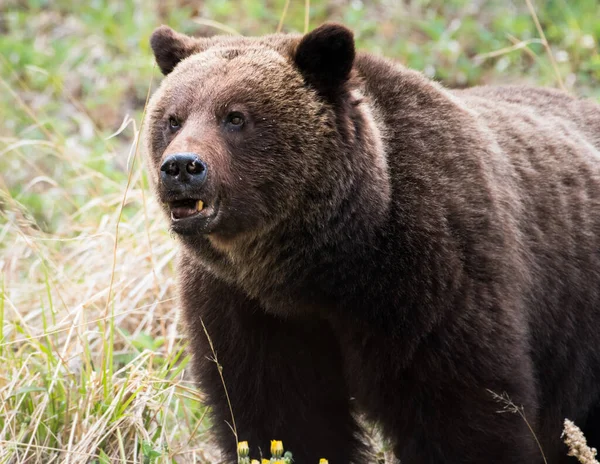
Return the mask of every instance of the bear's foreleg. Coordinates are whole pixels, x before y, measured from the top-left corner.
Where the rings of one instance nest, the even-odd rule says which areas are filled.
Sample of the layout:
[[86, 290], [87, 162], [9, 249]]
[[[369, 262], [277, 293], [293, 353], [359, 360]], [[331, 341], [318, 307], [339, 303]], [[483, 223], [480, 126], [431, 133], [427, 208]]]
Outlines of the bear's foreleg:
[[249, 441], [252, 458], [261, 455], [269, 458], [269, 439], [282, 440], [285, 448], [293, 453], [295, 463], [318, 463], [320, 458], [327, 458], [331, 464], [367, 463], [368, 449], [361, 437], [361, 431], [352, 414], [351, 402], [344, 381], [338, 344], [327, 323], [317, 320], [284, 320], [264, 313], [258, 302], [249, 299], [240, 291], [196, 268], [188, 270], [182, 267], [182, 304], [190, 338], [196, 376], [206, 397], [206, 404], [212, 408], [213, 427], [226, 462], [236, 463], [236, 438], [232, 429], [237, 431], [237, 439]]

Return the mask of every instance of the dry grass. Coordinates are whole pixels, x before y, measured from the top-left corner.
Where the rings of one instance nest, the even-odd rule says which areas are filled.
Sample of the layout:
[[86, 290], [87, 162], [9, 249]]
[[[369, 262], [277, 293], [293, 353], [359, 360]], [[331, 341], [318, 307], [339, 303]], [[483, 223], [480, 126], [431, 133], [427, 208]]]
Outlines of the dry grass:
[[586, 439], [582, 432], [572, 421], [565, 419], [563, 435], [564, 443], [568, 446], [569, 450], [568, 455], [576, 458], [582, 464], [598, 464], [600, 463], [596, 460], [597, 450], [588, 446]]
[[488, 390], [493, 399], [502, 405], [502, 410], [499, 410], [498, 413], [505, 413], [518, 414], [527, 426], [531, 435], [534, 439], [539, 450], [544, 463], [548, 464], [544, 451], [538, 438], [529, 421], [528, 420], [523, 406], [515, 404], [511, 399], [506, 392], [499, 394], [490, 390]]
[[[65, 217], [58, 230], [51, 234], [42, 232], [18, 201], [3, 188], [0, 206], [0, 270], [0, 324], [3, 328], [0, 344], [0, 400], [0, 462], [53, 462], [86, 463], [95, 458], [100, 462], [163, 462], [208, 462], [203, 446], [206, 423], [201, 418], [205, 412], [187, 374], [187, 363], [178, 326], [171, 262], [175, 252], [175, 241], [166, 234], [166, 228], [156, 204], [148, 199], [141, 166], [135, 156], [137, 133], [134, 129], [134, 140], [129, 147], [130, 189], [115, 188], [111, 179], [81, 166], [73, 176], [59, 184], [42, 175], [31, 180], [31, 189], [42, 183], [51, 183], [66, 205], [73, 196], [85, 196], [90, 200]], [[39, 158], [67, 156], [64, 148], [48, 141], [22, 139], [8, 145], [4, 153], [17, 156], [22, 146], [35, 147]], [[41, 162], [30, 151], [27, 156], [31, 167]]]

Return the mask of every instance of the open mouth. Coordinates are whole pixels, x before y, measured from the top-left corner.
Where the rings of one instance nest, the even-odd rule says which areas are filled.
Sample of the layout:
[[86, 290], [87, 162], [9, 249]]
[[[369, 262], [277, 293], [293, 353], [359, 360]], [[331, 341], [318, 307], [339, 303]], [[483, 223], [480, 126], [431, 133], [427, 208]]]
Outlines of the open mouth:
[[171, 220], [176, 221], [193, 217], [202, 215], [202, 212], [206, 209], [203, 201], [198, 199], [187, 199], [183, 200], [172, 201], [168, 203], [171, 215]]
[[196, 198], [192, 198], [173, 200], [166, 203], [171, 219], [171, 227], [174, 232], [185, 235], [201, 233], [210, 233], [217, 225], [220, 207], [219, 196], [213, 201], [209, 202]]

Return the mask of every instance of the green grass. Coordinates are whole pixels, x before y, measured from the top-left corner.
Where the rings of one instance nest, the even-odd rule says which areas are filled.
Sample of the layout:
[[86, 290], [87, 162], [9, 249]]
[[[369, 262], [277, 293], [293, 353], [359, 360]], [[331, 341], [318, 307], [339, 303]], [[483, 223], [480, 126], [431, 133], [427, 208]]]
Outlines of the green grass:
[[[187, 33], [207, 34], [228, 28], [244, 34], [274, 33], [281, 21], [286, 0], [195, 1], [171, 0], [167, 2], [115, 1], [72, 2], [67, 0], [18, 2], [9, 0], [0, 6], [0, 158], [0, 440], [0, 463], [214, 462], [214, 451], [208, 440], [206, 411], [191, 381], [177, 309], [172, 261], [175, 245], [150, 194], [136, 145], [148, 88], [155, 88], [161, 78], [153, 63], [147, 36], [162, 22]], [[451, 86], [519, 82], [556, 87], [561, 79], [568, 92], [600, 99], [600, 56], [598, 52], [600, 5], [596, 0], [550, 0], [537, 3], [536, 10], [557, 65], [554, 69], [525, 1], [416, 0], [412, 2], [333, 0], [312, 3], [309, 18], [311, 27], [327, 20], [341, 21], [354, 29], [359, 48], [390, 56]], [[292, 0], [282, 25], [284, 31], [304, 31], [305, 24], [304, 0]]]

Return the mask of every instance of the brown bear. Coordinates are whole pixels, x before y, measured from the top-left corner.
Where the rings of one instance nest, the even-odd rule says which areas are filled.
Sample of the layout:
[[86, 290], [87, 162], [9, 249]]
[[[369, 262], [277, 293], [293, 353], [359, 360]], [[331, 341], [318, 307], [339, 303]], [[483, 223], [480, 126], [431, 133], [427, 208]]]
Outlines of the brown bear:
[[[279, 34], [257, 38], [235, 37], [191, 38], [163, 26], [154, 31], [150, 41], [159, 67], [166, 76], [148, 108], [146, 139], [150, 177], [179, 244], [178, 265], [181, 299], [197, 377], [212, 410], [215, 432], [226, 462], [236, 462], [236, 438], [249, 441], [254, 455], [268, 450], [268, 439], [281, 439], [299, 464], [316, 463], [322, 456], [334, 464], [374, 462], [361, 423], [377, 424], [402, 463], [527, 464], [568, 460], [561, 438], [562, 421], [570, 417], [592, 438], [599, 432], [600, 370], [600, 106], [553, 90], [515, 87], [483, 87], [453, 92], [390, 60], [356, 52], [352, 33], [342, 25], [326, 24], [303, 36]], [[507, 397], [525, 416], [505, 411], [497, 395]]]

